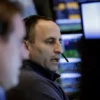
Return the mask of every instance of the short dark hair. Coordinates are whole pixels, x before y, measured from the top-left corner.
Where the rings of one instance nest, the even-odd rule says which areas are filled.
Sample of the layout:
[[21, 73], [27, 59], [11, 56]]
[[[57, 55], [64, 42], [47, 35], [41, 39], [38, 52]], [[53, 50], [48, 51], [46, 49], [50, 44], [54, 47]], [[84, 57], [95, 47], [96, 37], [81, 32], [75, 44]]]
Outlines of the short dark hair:
[[18, 3], [20, 2], [13, 2], [15, 1], [12, 2], [8, 0], [1, 0], [0, 3], [0, 36], [3, 38], [7, 38], [13, 29], [12, 20], [13, 16], [18, 13], [21, 14], [22, 14], [22, 6]]
[[35, 27], [39, 20], [52, 21], [52, 19], [44, 17], [45, 16], [34, 15], [32, 15], [24, 19], [26, 30], [26, 34], [27, 32], [25, 39], [26, 40], [32, 43], [33, 42], [35, 42], [35, 37], [36, 33], [35, 35], [36, 31], [35, 33]]

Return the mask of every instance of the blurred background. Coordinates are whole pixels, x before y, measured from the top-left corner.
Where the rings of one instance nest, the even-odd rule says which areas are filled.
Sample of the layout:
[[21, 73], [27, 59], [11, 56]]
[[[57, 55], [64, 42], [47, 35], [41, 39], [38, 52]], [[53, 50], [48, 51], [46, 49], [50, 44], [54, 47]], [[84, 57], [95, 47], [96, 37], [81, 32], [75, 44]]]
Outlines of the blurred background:
[[[80, 3], [85, 2], [96, 1], [100, 1], [98, 0], [18, 0], [23, 4], [24, 8], [24, 14], [23, 18], [24, 18], [30, 15], [34, 15], [39, 14], [37, 15], [45, 16], [50, 18], [56, 22], [60, 28], [61, 32], [62, 40], [62, 45], [64, 52], [65, 56], [68, 58], [69, 62], [66, 62], [64, 58], [61, 56], [60, 62], [59, 65], [59, 72], [61, 75], [60, 79], [56, 81], [61, 85], [65, 92], [68, 96], [70, 100], [79, 100], [80, 90], [80, 86], [81, 70], [81, 66], [80, 68], [81, 61], [79, 53], [77, 49], [77, 42], [79, 41], [83, 34], [83, 30], [82, 21], [83, 20], [81, 14], [82, 16], [82, 10], [80, 7]], [[87, 14], [89, 17], [89, 10]]]

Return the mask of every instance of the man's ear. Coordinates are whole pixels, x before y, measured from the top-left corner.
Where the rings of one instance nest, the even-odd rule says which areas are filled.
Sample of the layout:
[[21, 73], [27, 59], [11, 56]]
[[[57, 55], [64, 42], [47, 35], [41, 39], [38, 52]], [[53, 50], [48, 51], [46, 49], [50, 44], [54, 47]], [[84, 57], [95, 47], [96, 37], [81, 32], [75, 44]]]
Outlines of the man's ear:
[[27, 59], [29, 58], [30, 51], [29, 46], [29, 42], [24, 40], [23, 43], [24, 48], [23, 52], [24, 54], [24, 58]]
[[24, 40], [23, 43], [26, 49], [26, 50], [30, 51], [29, 47], [30, 48], [29, 46], [29, 42]]

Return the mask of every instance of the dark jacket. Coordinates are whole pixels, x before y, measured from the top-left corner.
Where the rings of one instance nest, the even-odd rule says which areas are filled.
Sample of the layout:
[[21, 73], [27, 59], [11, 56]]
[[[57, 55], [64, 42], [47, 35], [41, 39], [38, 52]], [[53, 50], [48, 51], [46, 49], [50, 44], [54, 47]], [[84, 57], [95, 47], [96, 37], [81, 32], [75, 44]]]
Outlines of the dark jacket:
[[19, 85], [15, 88], [13, 89], [8, 92], [7, 93], [7, 100], [68, 100], [68, 99], [59, 85], [58, 85], [54, 82], [56, 78], [60, 77], [59, 76], [58, 74], [53, 72], [49, 70], [44, 68], [36, 63], [31, 61], [27, 61], [25, 64], [24, 68], [23, 69], [20, 77], [20, 81]]

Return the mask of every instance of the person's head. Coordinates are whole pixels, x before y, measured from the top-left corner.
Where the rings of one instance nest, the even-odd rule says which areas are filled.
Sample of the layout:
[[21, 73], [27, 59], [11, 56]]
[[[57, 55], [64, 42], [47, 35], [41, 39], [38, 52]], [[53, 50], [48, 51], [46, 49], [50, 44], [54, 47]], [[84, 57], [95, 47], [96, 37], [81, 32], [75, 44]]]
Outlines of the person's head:
[[52, 71], [57, 71], [58, 67], [58, 63], [60, 58], [60, 54], [62, 53], [61, 40], [61, 36], [59, 27], [51, 20], [44, 17], [38, 16], [39, 15], [34, 15], [29, 17], [25, 19], [24, 18], [27, 34], [27, 35], [25, 39], [28, 42], [26, 42], [28, 50], [29, 50], [30, 55], [29, 55], [31, 60], [32, 60], [43, 66], [43, 67], [48, 69]]
[[24, 24], [22, 20], [21, 14], [21, 10], [17, 3], [8, 1], [9, 0], [3, 0], [1, 1], [0, 2], [0, 86], [4, 88], [4, 89], [8, 89], [16, 85], [17, 85], [18, 81], [20, 67], [22, 63], [23, 56], [22, 49], [23, 49], [22, 45], [22, 41], [24, 37], [25, 33]]

